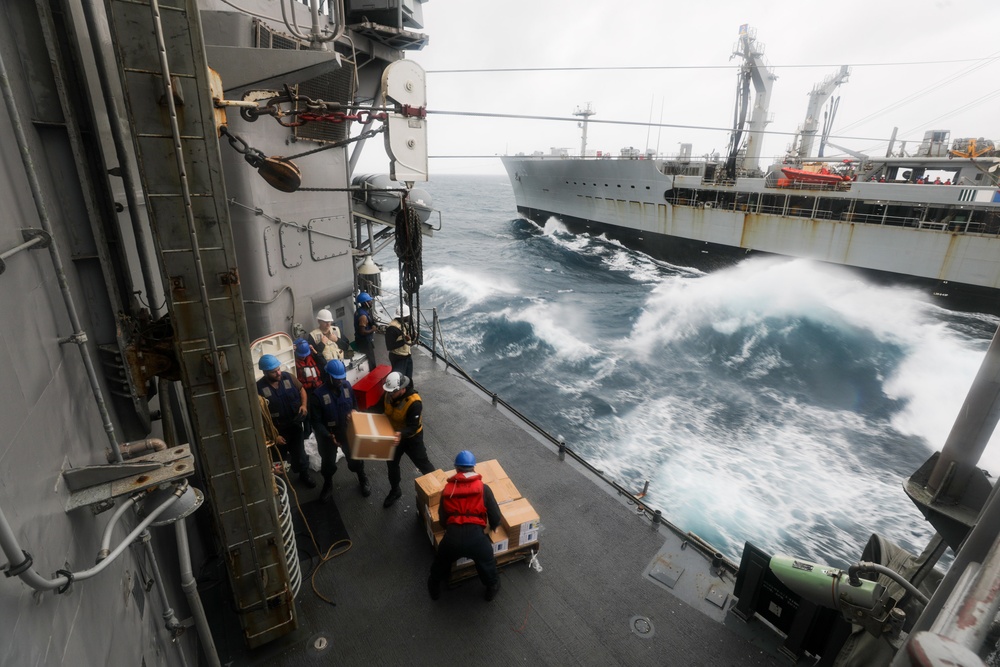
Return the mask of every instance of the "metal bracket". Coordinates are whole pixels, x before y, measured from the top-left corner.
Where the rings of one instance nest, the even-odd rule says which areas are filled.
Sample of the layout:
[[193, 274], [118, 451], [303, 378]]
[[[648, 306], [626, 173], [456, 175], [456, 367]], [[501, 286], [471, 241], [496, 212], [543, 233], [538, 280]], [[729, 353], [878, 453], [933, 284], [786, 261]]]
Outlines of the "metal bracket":
[[35, 249], [47, 248], [51, 246], [52, 239], [50, 234], [43, 229], [29, 228], [21, 229], [23, 241], [28, 242], [37, 238], [42, 240], [31, 247]]
[[127, 462], [68, 469], [63, 472], [63, 478], [71, 494], [65, 508], [67, 512], [80, 507], [93, 505], [190, 476], [194, 471], [194, 458], [187, 444], [135, 458]]

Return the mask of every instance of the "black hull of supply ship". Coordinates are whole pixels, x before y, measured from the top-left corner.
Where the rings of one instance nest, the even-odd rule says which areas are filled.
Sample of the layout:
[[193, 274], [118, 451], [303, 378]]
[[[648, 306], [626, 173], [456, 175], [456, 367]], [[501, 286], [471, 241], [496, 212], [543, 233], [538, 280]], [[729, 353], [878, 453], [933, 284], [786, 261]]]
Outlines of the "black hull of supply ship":
[[[133, 665], [452, 664], [457, 658], [493, 664], [764, 665], [799, 664], [925, 664], [920, 655], [985, 655], [984, 639], [993, 619], [1000, 503], [976, 463], [997, 419], [988, 419], [998, 384], [989, 377], [1000, 351], [992, 348], [950, 440], [906, 484], [907, 492], [938, 533], [921, 554], [907, 554], [874, 534], [848, 570], [766, 553], [748, 541], [741, 555], [724, 554], [579, 456], [443, 356], [445, 335], [419, 306], [419, 240], [432, 233], [430, 197], [411, 185], [427, 180], [424, 71], [403, 53], [425, 46], [420, 2], [287, 2], [277, 11], [270, 0], [112, 0], [78, 3], [17, 0], [0, 11], [1, 156], [0, 357], [5, 367], [0, 478], [0, 659], [4, 665]], [[288, 472], [256, 384], [264, 354], [294, 372], [295, 340], [331, 317], [346, 339], [354, 335], [353, 303], [364, 289], [389, 309], [409, 307], [426, 345], [414, 347], [414, 373], [424, 402], [428, 456], [443, 469], [470, 445], [521, 514], [495, 543], [503, 587], [487, 602], [470, 564], [457, 563], [439, 601], [428, 596], [427, 576], [441, 528], [434, 525], [427, 475], [412, 480], [409, 460], [403, 462], [405, 494], [383, 507], [389, 484], [380, 460], [368, 461], [371, 497], [342, 463], [327, 495]], [[386, 349], [378, 335], [374, 360], [348, 348], [344, 373], [377, 411]], [[389, 175], [353, 176], [357, 147], [384, 131]], [[396, 241], [401, 285], [382, 285], [373, 256]], [[948, 548], [956, 554], [946, 574], [935, 568]]]

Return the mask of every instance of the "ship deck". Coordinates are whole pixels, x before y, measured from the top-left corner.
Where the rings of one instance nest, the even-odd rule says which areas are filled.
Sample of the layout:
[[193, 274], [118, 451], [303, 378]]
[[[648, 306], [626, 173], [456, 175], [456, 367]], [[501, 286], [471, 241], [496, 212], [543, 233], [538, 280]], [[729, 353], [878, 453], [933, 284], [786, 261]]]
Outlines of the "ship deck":
[[[541, 573], [519, 561], [501, 570], [502, 589], [491, 603], [483, 599], [483, 585], [474, 577], [444, 589], [438, 602], [430, 599], [425, 582], [434, 555], [416, 508], [412, 481], [419, 473], [405, 456], [402, 464], [404, 497], [388, 510], [381, 506], [389, 487], [383, 463], [366, 463], [374, 491], [368, 499], [359, 495], [356, 477], [341, 463], [334, 479], [334, 499], [351, 541], [349, 550], [325, 563], [315, 577], [315, 586], [336, 605], [322, 601], [309, 586], [309, 561], [302, 561], [305, 578], [297, 602], [299, 628], [288, 636], [249, 652], [232, 614], [222, 612], [225, 584], [203, 593], [223, 665], [297, 665], [332, 661], [344, 664], [450, 664], [472, 654], [475, 664], [726, 665], [789, 665], [789, 659], [776, 653], [780, 639], [757, 619], [747, 624], [714, 605], [700, 611], [698, 594], [712, 578], [705, 555], [682, 546], [683, 539], [663, 526], [657, 530], [611, 487], [570, 457], [561, 461], [556, 448], [454, 370], [433, 359], [427, 350], [414, 348], [416, 386], [424, 401], [425, 440], [432, 463], [447, 470], [456, 452], [470, 448], [480, 460], [498, 459], [521, 493], [537, 509], [542, 521], [538, 557]], [[652, 563], [661, 554], [668, 554], [675, 572], [684, 570], [673, 591], [648, 575]], [[319, 493], [295, 484], [300, 503], [312, 501]], [[634, 631], [636, 617], [647, 618], [651, 633]], [[731, 574], [718, 584], [731, 589]]]

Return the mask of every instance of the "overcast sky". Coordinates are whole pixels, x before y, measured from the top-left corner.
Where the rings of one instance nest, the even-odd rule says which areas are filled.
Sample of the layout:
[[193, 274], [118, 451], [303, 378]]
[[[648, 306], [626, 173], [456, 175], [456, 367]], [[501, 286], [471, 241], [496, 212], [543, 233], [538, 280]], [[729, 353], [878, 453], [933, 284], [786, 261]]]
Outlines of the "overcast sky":
[[[579, 153], [580, 131], [575, 122], [453, 117], [435, 112], [475, 112], [571, 118], [574, 110], [591, 102], [596, 120], [730, 128], [734, 114], [737, 58], [730, 59], [742, 24], [749, 24], [776, 75], [770, 106], [772, 131], [793, 133], [804, 120], [810, 89], [845, 64], [851, 66], [850, 79], [836, 92], [841, 98], [833, 132], [837, 144], [881, 154], [894, 127], [912, 148], [928, 129], [950, 129], [952, 138], [985, 136], [1000, 141], [1000, 4], [995, 0], [881, 0], [796, 3], [717, 0], [701, 2], [650, 0], [587, 3], [564, 0], [430, 0], [422, 6], [429, 46], [407, 55], [426, 69], [430, 173], [505, 173], [496, 158], [460, 159], [451, 156], [490, 156], [564, 148]], [[694, 155], [726, 150], [729, 132], [673, 127], [590, 124], [588, 148], [615, 153], [627, 146], [675, 154], [681, 142], [692, 143]], [[455, 69], [595, 67], [651, 67], [679, 68], [655, 70], [445, 73]], [[784, 152], [791, 135], [769, 135], [763, 143], [763, 163]], [[387, 171], [387, 166], [376, 145], [368, 146], [361, 171]]]

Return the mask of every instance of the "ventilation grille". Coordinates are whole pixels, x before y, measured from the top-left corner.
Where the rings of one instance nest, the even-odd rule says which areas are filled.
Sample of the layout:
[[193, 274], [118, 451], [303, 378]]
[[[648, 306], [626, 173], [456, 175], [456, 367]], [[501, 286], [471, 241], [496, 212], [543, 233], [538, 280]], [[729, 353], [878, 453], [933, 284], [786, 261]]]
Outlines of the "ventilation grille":
[[[355, 91], [355, 64], [349, 60], [342, 59], [342, 66], [338, 69], [301, 83], [295, 87], [297, 94], [316, 100], [346, 104], [353, 102]], [[340, 141], [350, 136], [351, 120], [340, 123], [312, 122], [300, 127], [293, 128], [293, 136], [298, 139], [324, 143]], [[262, 22], [254, 19], [254, 40], [258, 48], [301, 50], [308, 46], [290, 36], [275, 32]]]

